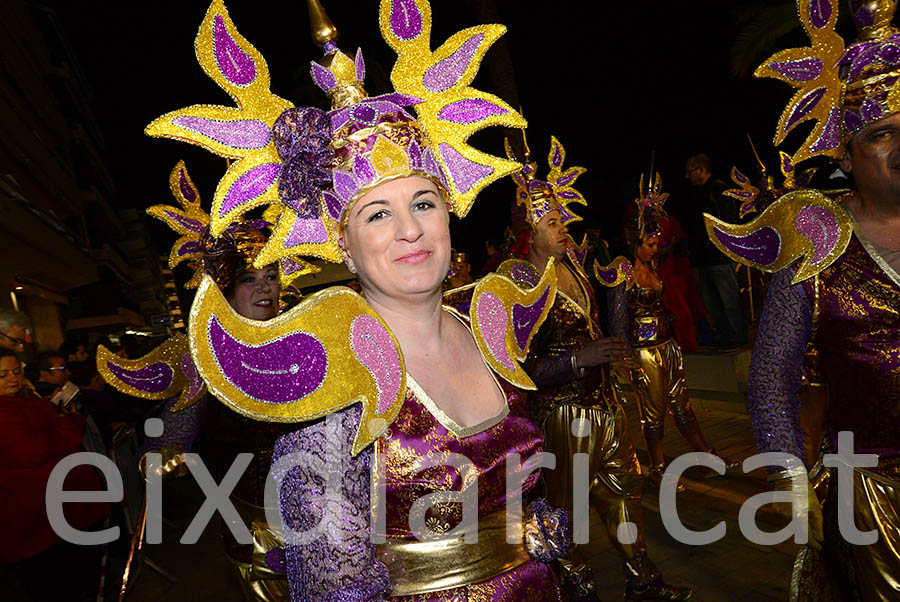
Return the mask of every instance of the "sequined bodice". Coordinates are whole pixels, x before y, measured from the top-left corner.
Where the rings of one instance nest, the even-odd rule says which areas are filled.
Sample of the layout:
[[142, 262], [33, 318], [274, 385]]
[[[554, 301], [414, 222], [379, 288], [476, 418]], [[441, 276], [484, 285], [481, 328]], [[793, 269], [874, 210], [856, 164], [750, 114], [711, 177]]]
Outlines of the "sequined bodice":
[[663, 291], [662, 286], [658, 289], [645, 288], [636, 284], [629, 291], [629, 311], [631, 319], [630, 332], [631, 343], [636, 348], [656, 346], [667, 341], [673, 337], [669, 316], [663, 302]]
[[[900, 449], [900, 286], [874, 261], [855, 234], [843, 255], [820, 275], [819, 310], [815, 340], [819, 352], [822, 370], [829, 390], [830, 405], [829, 418], [834, 430], [852, 430], [855, 434], [857, 449]], [[812, 299], [812, 284], [805, 283]]]
[[[373, 498], [373, 505], [385, 504], [387, 537], [411, 538], [410, 511], [415, 501], [435, 492], [446, 491], [461, 491], [465, 488], [477, 486], [478, 515], [482, 517], [506, 507], [506, 476], [507, 454], [519, 453], [522, 463], [542, 449], [543, 436], [526, 411], [523, 393], [502, 383], [509, 409], [479, 425], [467, 428], [458, 427], [439, 410], [416, 383], [408, 385], [406, 400], [399, 415], [386, 433], [376, 441], [376, 464], [386, 480], [382, 498], [377, 493]], [[425, 512], [425, 525], [434, 532], [447, 532], [462, 520], [462, 505], [458, 502], [436, 503]], [[526, 493], [538, 480], [535, 472], [524, 481], [523, 489]], [[424, 459], [436, 465], [421, 471], [416, 465]]]

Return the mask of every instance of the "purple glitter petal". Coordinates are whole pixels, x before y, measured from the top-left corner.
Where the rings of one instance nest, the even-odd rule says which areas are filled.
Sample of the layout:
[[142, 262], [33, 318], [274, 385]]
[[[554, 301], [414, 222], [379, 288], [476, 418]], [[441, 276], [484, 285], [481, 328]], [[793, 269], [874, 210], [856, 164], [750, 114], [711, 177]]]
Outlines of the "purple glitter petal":
[[222, 75], [233, 85], [243, 87], [252, 83], [256, 77], [256, 66], [252, 58], [241, 49], [227, 30], [222, 15], [215, 15], [213, 29], [213, 42], [216, 61]]
[[794, 171], [794, 167], [791, 161], [791, 157], [785, 153], [781, 155], [782, 159], [782, 170], [787, 173], [790, 173]]
[[418, 8], [413, 0], [391, 0], [390, 23], [392, 33], [401, 40], [406, 41], [412, 40], [419, 36], [422, 32], [422, 16]]
[[388, 102], [399, 107], [408, 107], [423, 103], [424, 99], [412, 95], [397, 93], [390, 93], [383, 95], [368, 100], [373, 101], [383, 101]]
[[434, 93], [444, 92], [455, 85], [466, 72], [485, 37], [483, 33], [478, 33], [467, 40], [455, 51], [446, 58], [431, 66], [424, 74], [423, 81], [425, 88]]
[[195, 254], [200, 253], [202, 248], [200, 242], [195, 240], [184, 243], [176, 250], [176, 256], [182, 257]]
[[210, 348], [226, 380], [242, 393], [257, 401], [274, 404], [299, 401], [319, 388], [324, 380], [328, 364], [326, 351], [316, 337], [303, 332], [295, 332], [257, 346], [247, 345], [235, 339], [222, 327], [214, 314], [210, 318], [207, 334]]
[[511, 269], [510, 272], [512, 276], [516, 281], [525, 283], [532, 287], [536, 286], [539, 282], [539, 276], [532, 270], [525, 266], [518, 264], [514, 264]]
[[878, 57], [879, 46], [874, 44], [866, 47], [860, 52], [856, 56], [853, 60], [849, 71], [843, 81], [852, 82], [856, 80], [863, 70], [877, 61]]
[[196, 202], [197, 198], [197, 192], [189, 182], [186, 171], [183, 167], [179, 171], [179, 189], [184, 199], [190, 203]]
[[816, 107], [823, 97], [826, 91], [826, 87], [822, 87], [813, 90], [806, 94], [795, 104], [794, 108], [785, 123], [784, 133], [788, 132], [796, 125], [809, 115], [812, 110]]
[[174, 378], [174, 372], [170, 366], [163, 362], [155, 362], [140, 369], [132, 370], [122, 367], [108, 360], [107, 367], [114, 376], [127, 385], [135, 389], [148, 393], [155, 394], [163, 392], [172, 385]]
[[360, 187], [370, 184], [376, 177], [376, 172], [371, 162], [368, 158], [358, 155], [354, 161], [354, 174]]
[[829, 116], [822, 133], [818, 140], [809, 148], [814, 152], [818, 152], [837, 148], [840, 144], [840, 110], [836, 107], [831, 109]]
[[881, 118], [885, 114], [881, 106], [877, 101], [870, 97], [868, 97], [863, 102], [860, 108], [860, 115], [864, 123], [871, 123]]
[[415, 140], [410, 140], [410, 142], [406, 149], [407, 155], [409, 160], [409, 164], [412, 169], [422, 169], [423, 165], [421, 148]]
[[755, 198], [755, 194], [749, 191], [737, 190], [730, 190], [723, 193], [734, 198], [743, 199], [750, 199]]
[[375, 107], [376, 103], [367, 104], [361, 103], [354, 107], [351, 113], [352, 118], [358, 123], [369, 125], [374, 125], [379, 115]]
[[810, 0], [809, 9], [809, 20], [813, 27], [820, 29], [827, 25], [832, 15], [832, 6], [830, 0]]
[[765, 266], [773, 264], [779, 257], [781, 248], [781, 238], [776, 229], [769, 226], [765, 226], [745, 236], [737, 236], [729, 234], [714, 226], [713, 231], [716, 237], [729, 251], [742, 258], [760, 265]]
[[749, 182], [746, 176], [735, 167], [732, 173], [732, 176], [735, 181], [740, 184], [745, 184]]
[[882, 62], [889, 65], [896, 65], [900, 60], [900, 47], [896, 44], [890, 43], [882, 46], [879, 55]]
[[282, 258], [280, 261], [281, 266], [281, 270], [285, 275], [289, 275], [301, 270], [305, 267], [303, 264], [293, 259], [288, 257], [289, 258]]
[[575, 191], [571, 190], [564, 190], [556, 192], [556, 196], [564, 199], [571, 200], [581, 199], [583, 198], [581, 194]]
[[576, 178], [580, 176], [580, 171], [576, 170], [563, 175], [555, 181], [556, 186], [560, 187], [564, 187], [570, 185]]
[[270, 163], [256, 166], [239, 177], [231, 186], [225, 196], [218, 216], [223, 217], [232, 211], [263, 195], [276, 180], [282, 165], [278, 163]]
[[329, 215], [336, 221], [340, 221], [342, 217], [345, 206], [333, 192], [327, 191], [323, 193], [324, 204]]
[[321, 244], [327, 242], [328, 238], [328, 233], [320, 218], [308, 218], [298, 217], [295, 221], [292, 229], [289, 235], [285, 237], [284, 244], [286, 248], [291, 248], [303, 244]]
[[814, 265], [825, 259], [838, 243], [840, 239], [840, 230], [839, 223], [835, 215], [824, 207], [818, 206], [807, 206], [800, 210], [795, 217], [794, 224], [798, 231], [812, 243], [813, 253], [808, 263]]
[[378, 393], [376, 414], [384, 414], [393, 404], [399, 395], [402, 382], [402, 374], [400, 356], [390, 334], [379, 321], [369, 315], [360, 315], [353, 320], [350, 330], [350, 344], [357, 358], [369, 371], [375, 380]]
[[171, 120], [174, 124], [189, 130], [197, 132], [222, 144], [237, 149], [257, 149], [265, 147], [271, 139], [271, 131], [267, 124], [258, 120], [241, 120], [233, 121], [212, 119], [190, 116], [180, 116]]
[[361, 48], [358, 48], [355, 55], [355, 73], [357, 80], [361, 82], [365, 80], [366, 71], [365, 64]]
[[525, 306], [518, 303], [514, 303], [512, 310], [513, 325], [515, 338], [520, 351], [524, 352], [531, 334], [534, 329], [538, 319], [547, 303], [549, 296], [549, 286], [537, 301], [531, 305]]
[[550, 166], [557, 168], [561, 167], [563, 159], [562, 150], [558, 143], [554, 142], [550, 159]]
[[438, 113], [438, 117], [446, 121], [461, 124], [466, 124], [475, 123], [483, 120], [495, 115], [500, 115], [508, 113], [507, 109], [485, 100], [479, 99], [463, 99], [449, 104], [442, 108]]
[[464, 193], [471, 189], [480, 181], [494, 173], [493, 168], [477, 163], [466, 158], [462, 155], [453, 147], [446, 143], [441, 143], [439, 146], [439, 151], [450, 173], [450, 176], [460, 191]]
[[340, 221], [342, 216], [344, 215], [344, 205], [338, 197], [332, 191], [327, 191], [322, 194], [322, 199], [325, 203], [325, 208], [333, 220]]
[[345, 171], [333, 170], [333, 188], [336, 193], [345, 206], [350, 203], [358, 191], [358, 187], [353, 177]]
[[199, 374], [194, 364], [190, 353], [185, 353], [182, 357], [180, 363], [181, 369], [187, 380], [188, 384], [188, 388], [186, 398], [189, 399], [194, 397], [199, 394], [205, 383]]
[[337, 81], [333, 73], [328, 69], [312, 60], [311, 64], [310, 75], [315, 85], [325, 92], [329, 92], [337, 86]]
[[807, 58], [807, 59], [768, 63], [769, 68], [790, 80], [798, 83], [811, 81], [821, 74], [823, 67], [823, 63], [821, 59], [815, 58]]
[[185, 229], [191, 232], [198, 233], [202, 232], [206, 226], [198, 220], [188, 218], [174, 211], [164, 210], [163, 214], [170, 219]]
[[506, 336], [508, 319], [506, 309], [499, 297], [492, 293], [487, 292], [481, 294], [476, 301], [476, 318], [485, 343], [495, 360], [511, 371], [515, 371], [515, 365], [506, 347]]

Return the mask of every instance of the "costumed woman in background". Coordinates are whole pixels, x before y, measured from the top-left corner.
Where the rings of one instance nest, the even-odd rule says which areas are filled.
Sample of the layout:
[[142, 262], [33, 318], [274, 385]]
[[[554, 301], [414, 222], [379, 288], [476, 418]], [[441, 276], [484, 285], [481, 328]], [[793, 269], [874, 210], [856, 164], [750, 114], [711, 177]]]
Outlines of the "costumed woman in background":
[[[897, 58], [898, 30], [892, 24], [897, 0], [850, 1], [850, 12], [859, 32], [856, 42], [847, 45], [835, 31], [839, 11], [837, 0], [797, 0], [798, 15], [811, 42], [809, 47], [782, 50], [759, 66], [755, 75], [776, 78], [798, 88], [779, 120], [775, 143], [779, 145], [795, 124], [809, 120], [815, 126], [789, 161], [793, 167], [815, 156], [832, 157], [853, 180], [854, 189], [822, 193], [813, 189], [793, 190], [781, 196], [751, 222], [741, 225], [727, 224], [706, 215], [709, 238], [726, 254], [743, 263], [774, 274], [768, 289], [752, 357], [748, 385], [748, 408], [760, 452], [781, 452], [793, 457], [793, 464], [767, 467], [775, 491], [794, 491], [793, 503], [774, 503], [779, 512], [807, 523], [808, 544], [798, 554], [791, 582], [791, 601], [871, 602], [900, 599], [900, 295], [900, 192], [897, 163], [900, 152], [900, 65]], [[826, 468], [814, 484], [803, 464], [805, 454], [798, 396], [809, 342], [813, 343], [827, 396], [825, 453], [857, 454], [849, 482], [837, 483], [837, 471], [848, 466]], [[848, 523], [858, 529], [856, 541], [851, 541]]]
[[[549, 563], [568, 546], [567, 516], [541, 500], [530, 501], [525, 520], [506, 521], [506, 503], [522, 507], [518, 494], [507, 500], [507, 471], [521, 476], [526, 497], [539, 475], [507, 465], [511, 452], [527, 462], [541, 449], [542, 437], [526, 413], [522, 388], [534, 387], [518, 364], [556, 291], [552, 271], [533, 289], [524, 291], [508, 279], [494, 275], [470, 287], [469, 300], [457, 310], [442, 305], [441, 284], [450, 266], [449, 209], [464, 217], [480, 189], [517, 166], [464, 145], [469, 134], [488, 125], [523, 126], [523, 119], [498, 98], [468, 88], [483, 54], [504, 28], [492, 25], [466, 29], [433, 54], [430, 49], [431, 9], [426, 1], [381, 2], [381, 32], [400, 56], [391, 77], [397, 92], [368, 99], [362, 86], [365, 69], [360, 51], [353, 60], [335, 47], [336, 32], [317, 2], [309, 1], [317, 35], [327, 54], [311, 67], [314, 81], [331, 96], [333, 111], [293, 107], [268, 91], [269, 74], [261, 55], [237, 32], [220, 0], [210, 6], [195, 43], [203, 69], [237, 100], [239, 109], [192, 107], [164, 115], [147, 128], [150, 134], [187, 140], [235, 158], [218, 189], [210, 219], [214, 235], [252, 207], [268, 203], [280, 212], [273, 235], [256, 260], [257, 265], [297, 254], [344, 262], [358, 275], [365, 297], [339, 286], [313, 294], [293, 309], [265, 323], [244, 320], [232, 310], [208, 276], [201, 283], [192, 308], [189, 337], [196, 366], [215, 395], [251, 417], [286, 422], [320, 420], [278, 440], [272, 459], [287, 546], [282, 557], [271, 553], [266, 561], [286, 567], [293, 600], [559, 600], [556, 577]], [[477, 544], [464, 544], [462, 533], [477, 531]], [[406, 109], [415, 105], [419, 122]], [[369, 482], [373, 463], [377, 482]]]
[[[546, 320], [536, 335], [525, 367], [539, 388], [529, 396], [529, 408], [545, 433], [547, 450], [556, 456], [556, 469], [543, 472], [550, 504], [573, 509], [575, 454], [588, 454], [589, 503], [599, 515], [608, 540], [622, 559], [626, 585], [625, 600], [691, 600], [693, 591], [666, 584], [646, 552], [641, 501], [643, 478], [610, 369], [610, 363], [627, 361], [630, 354], [625, 340], [627, 303], [623, 281], [627, 275], [614, 269], [607, 304], [611, 331], [620, 336], [603, 336], [597, 300], [583, 267], [586, 245], [576, 246], [568, 232], [567, 224], [580, 219], [567, 207], [574, 202], [586, 204], [586, 200], [572, 185], [586, 169], [574, 166], [564, 170], [565, 150], [555, 137], [551, 139], [547, 182], [536, 179], [537, 165], [526, 155], [516, 179], [518, 204], [523, 205], [527, 225], [514, 249], [525, 257], [526, 261], [509, 260], [500, 265], [500, 272], [531, 286], [548, 264], [555, 267], [559, 291]], [[576, 547], [560, 561], [565, 589], [574, 602], [597, 600], [591, 561], [583, 547]], [[632, 542], [619, 539], [619, 525], [628, 521], [637, 527]], [[578, 517], [579, 529], [588, 529], [588, 516]]]
[[[183, 476], [187, 471], [182, 454], [196, 448], [202, 451], [202, 459], [217, 482], [221, 482], [239, 453], [252, 453], [253, 457], [231, 494], [230, 499], [253, 536], [253, 544], [239, 544], [230, 529], [222, 527], [226, 558], [248, 602], [270, 602], [288, 599], [288, 586], [283, 574], [274, 572], [264, 564], [264, 555], [270, 549], [281, 545], [279, 534], [266, 524], [264, 512], [264, 485], [271, 461], [271, 451], [278, 436], [292, 429], [286, 426], [256, 421], [235, 413], [208, 394], [191, 361], [185, 335], [179, 333], [145, 356], [131, 360], [120, 359], [102, 347], [98, 350], [98, 369], [106, 382], [124, 393], [150, 399], [169, 400], [161, 415], [164, 425], [162, 436], [148, 438], [142, 446], [142, 458], [153, 451], [162, 455], [158, 472], [163, 476]], [[208, 275], [238, 314], [249, 320], [266, 321], [278, 315], [281, 284], [279, 269], [294, 276], [309, 269], [297, 262], [274, 262], [257, 269], [253, 264], [268, 239], [263, 230], [271, 225], [264, 221], [237, 221], [217, 237], [209, 234], [209, 217], [202, 208], [199, 193], [190, 178], [183, 162], [179, 162], [170, 174], [170, 188], [181, 206], [156, 205], [147, 212], [162, 220], [180, 235], [170, 254], [170, 267], [185, 260], [195, 271], [187, 286], [194, 289], [204, 274]]]
[[666, 414], [671, 415], [678, 430], [694, 451], [717, 454], [707, 443], [691, 406], [686, 383], [681, 349], [674, 337], [671, 315], [664, 304], [663, 282], [657, 270], [659, 223], [666, 216], [663, 206], [669, 194], [662, 192], [661, 178], [658, 173], [645, 191], [642, 176], [635, 211], [625, 229], [625, 235], [632, 261], [634, 280], [628, 291], [628, 306], [630, 322], [629, 340], [638, 361], [638, 368], [631, 371], [635, 397], [640, 415], [642, 430], [651, 464], [648, 479], [656, 488], [660, 485], [665, 467], [663, 444], [664, 425]]
[[[62, 540], [48, 519], [47, 484], [52, 471], [64, 458], [82, 451], [81, 442], [86, 424], [84, 418], [75, 411], [73, 403], [62, 411], [24, 386], [23, 367], [12, 350], [0, 346], [0, 511], [4, 524], [0, 536], [0, 561], [28, 595], [28, 599], [37, 602], [56, 602], [64, 599], [79, 602], [96, 600], [99, 587], [101, 545], [80, 545]], [[97, 502], [69, 503], [61, 505], [66, 523], [76, 530], [96, 531], [110, 512], [110, 504]], [[70, 491], [99, 492], [105, 489], [94, 466], [83, 464], [71, 468], [64, 481], [63, 489]], [[16, 594], [16, 587], [4, 583], [4, 596]]]

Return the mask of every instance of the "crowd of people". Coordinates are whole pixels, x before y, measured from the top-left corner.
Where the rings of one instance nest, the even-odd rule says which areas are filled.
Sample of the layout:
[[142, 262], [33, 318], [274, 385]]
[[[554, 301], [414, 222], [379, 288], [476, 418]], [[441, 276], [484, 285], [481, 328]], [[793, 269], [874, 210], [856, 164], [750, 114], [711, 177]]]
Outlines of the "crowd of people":
[[[148, 480], [183, 476], [196, 444], [216, 483], [228, 479], [240, 452], [253, 455], [229, 497], [244, 527], [222, 520], [223, 558], [247, 601], [597, 601], [587, 510], [600, 516], [602, 536], [621, 558], [625, 602], [694, 600], [691, 584], [671, 584], [655, 566], [644, 534], [642, 495], [666, 486], [663, 436], [668, 415], [689, 447], [726, 471], [738, 465], [709, 444], [690, 402], [683, 355], [701, 348], [739, 349], [751, 339], [736, 271], [742, 264], [773, 275], [755, 337], [747, 404], [760, 451], [790, 454], [784, 464], [766, 467], [774, 490], [794, 492], [793, 501], [773, 504], [808, 536], [795, 565], [792, 600], [871, 601], [900, 598], [900, 197], [900, 82], [893, 0], [850, 4], [861, 38], [846, 47], [834, 31], [836, 3], [798, 1], [799, 15], [814, 45], [768, 59], [759, 72], [801, 88], [785, 115], [820, 122], [798, 152], [783, 156], [784, 187], [736, 178], [737, 193], [715, 175], [708, 155], [688, 156], [684, 173], [693, 193], [673, 214], [659, 174], [646, 174], [614, 240], [601, 241], [589, 230], [580, 244], [570, 234], [587, 199], [573, 186], [585, 168], [565, 166], [565, 148], [552, 137], [545, 177], [528, 149], [501, 159], [467, 146], [468, 135], [491, 124], [526, 130], [525, 120], [501, 99], [469, 87], [494, 26], [476, 26], [457, 35], [454, 47], [431, 53], [428, 0], [381, 1], [380, 28], [398, 58], [389, 95], [367, 97], [363, 54], [347, 55], [336, 47], [336, 28], [314, 1], [313, 30], [324, 55], [310, 73], [331, 102], [330, 111], [290, 105], [269, 91], [267, 65], [216, 1], [200, 26], [197, 57], [206, 72], [239, 103], [236, 109], [183, 108], [154, 120], [146, 132], [197, 144], [232, 159], [208, 213], [182, 162], [169, 179], [179, 206], [156, 206], [149, 211], [179, 233], [171, 263], [190, 263], [196, 292], [189, 326], [156, 348], [97, 355], [76, 342], [20, 360], [30, 339], [27, 317], [0, 310], [0, 502], [10, 525], [0, 539], [5, 573], [24, 600], [95, 599], [101, 548], [79, 549], [56, 533], [47, 517], [46, 479], [61, 459], [83, 450], [106, 454], [156, 406], [163, 428], [145, 439], [132, 465]], [[450, 248], [450, 213], [464, 218], [486, 185], [509, 175], [517, 185], [511, 224], [503, 238], [485, 241], [487, 263], [476, 273], [467, 254]], [[297, 305], [282, 303], [293, 276], [311, 270], [310, 257], [346, 265], [357, 286], [309, 291]], [[816, 154], [830, 156], [853, 181], [853, 189], [823, 192], [799, 186], [793, 165]], [[96, 530], [118, 517], [109, 503], [70, 503], [65, 518], [75, 529]], [[869, 461], [853, 471], [851, 504], [840, 499], [829, 453]], [[649, 462], [641, 466], [627, 426], [622, 390], [632, 393]], [[69, 471], [65, 488], [99, 492], [103, 475], [86, 464]], [[857, 528], [876, 532], [875, 542], [851, 546], [844, 531], [848, 512]], [[61, 567], [54, 584], [41, 577], [48, 563]], [[271, 206], [259, 220], [251, 215], [262, 204]]]

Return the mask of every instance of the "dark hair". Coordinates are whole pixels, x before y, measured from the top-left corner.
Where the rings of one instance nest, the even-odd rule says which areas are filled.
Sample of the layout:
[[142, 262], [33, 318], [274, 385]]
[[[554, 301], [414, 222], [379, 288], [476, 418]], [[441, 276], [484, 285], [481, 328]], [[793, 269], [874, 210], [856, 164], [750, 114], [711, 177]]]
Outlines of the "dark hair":
[[79, 346], [85, 346], [76, 340], [66, 340], [59, 346], [57, 355], [61, 356], [64, 360], [68, 360], [70, 355], [75, 354]]
[[712, 164], [708, 156], [704, 153], [700, 153], [690, 157], [687, 161], [687, 164], [702, 168], [708, 172], [712, 173]]
[[70, 380], [76, 385], [81, 388], [88, 387], [94, 377], [98, 372], [95, 361], [84, 361], [82, 362], [73, 362], [68, 365], [71, 375]]
[[12, 350], [4, 347], [0, 347], [0, 360], [4, 357], [10, 357], [8, 356], [16, 357], [18, 360], [16, 353]]
[[52, 364], [51, 359], [58, 357], [66, 361], [66, 357], [59, 352], [51, 351], [46, 351], [39, 354], [34, 361], [28, 363], [26, 367], [26, 375], [28, 379], [35, 383], [40, 380], [40, 373], [43, 371], [48, 371]]

